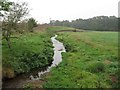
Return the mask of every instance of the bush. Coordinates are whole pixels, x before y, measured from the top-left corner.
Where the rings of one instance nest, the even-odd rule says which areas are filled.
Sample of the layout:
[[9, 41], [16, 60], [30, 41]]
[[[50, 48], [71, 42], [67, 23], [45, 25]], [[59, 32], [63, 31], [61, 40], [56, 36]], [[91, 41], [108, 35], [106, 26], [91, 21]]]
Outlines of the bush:
[[105, 67], [103, 63], [96, 61], [98, 62], [92, 62], [88, 64], [87, 69], [89, 71], [93, 73], [105, 72], [103, 71], [105, 71]]
[[75, 44], [71, 43], [68, 42], [70, 41], [64, 41], [63, 39], [63, 43], [67, 52], [77, 52], [77, 48]]
[[33, 28], [37, 26], [37, 23], [34, 18], [30, 18], [28, 21], [28, 30], [31, 32], [33, 32]]
[[32, 52], [28, 51], [22, 52], [24, 53], [20, 56], [16, 57], [14, 57], [12, 61], [9, 62], [10, 67], [13, 67], [13, 71], [15, 71], [15, 74], [26, 73], [26, 72], [30, 72], [30, 70], [38, 68], [42, 68], [41, 69], [45, 67], [47, 67], [52, 64], [53, 58], [53, 52], [50, 48], [46, 48], [41, 52]]
[[[19, 69], [22, 69], [21, 73], [22, 72], [28, 72], [32, 69], [36, 68], [40, 68], [45, 67], [52, 63], [53, 58], [52, 60], [53, 53], [50, 53], [50, 50], [47, 48], [46, 47], [42, 53], [38, 53], [30, 52], [32, 53], [28, 52], [24, 52], [23, 54], [19, 59], [20, 63], [22, 64]], [[19, 71], [18, 69], [17, 72]]]

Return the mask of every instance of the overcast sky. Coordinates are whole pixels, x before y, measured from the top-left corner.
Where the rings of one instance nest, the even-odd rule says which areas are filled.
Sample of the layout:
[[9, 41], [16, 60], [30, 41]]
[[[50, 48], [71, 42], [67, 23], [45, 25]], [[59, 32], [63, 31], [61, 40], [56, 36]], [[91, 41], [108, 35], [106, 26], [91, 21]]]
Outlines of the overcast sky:
[[[86, 19], [89, 18], [96, 16], [102, 16], [100, 15], [109, 16], [118, 16], [118, 3], [120, 0], [19, 0], [19, 1], [23, 1], [28, 2], [30, 10], [30, 14], [29, 16], [34, 18], [40, 23], [48, 23], [50, 21], [50, 17], [53, 20], [74, 20], [80, 18]], [[16, 1], [18, 0], [9, 0], [12, 1]]]

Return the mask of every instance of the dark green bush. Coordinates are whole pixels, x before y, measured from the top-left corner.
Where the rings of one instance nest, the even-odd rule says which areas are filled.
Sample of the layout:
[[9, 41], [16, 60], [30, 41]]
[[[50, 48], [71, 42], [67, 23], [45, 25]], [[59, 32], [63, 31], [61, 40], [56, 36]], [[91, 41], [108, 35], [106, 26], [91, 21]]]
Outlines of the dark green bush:
[[21, 56], [14, 59], [12, 63], [11, 61], [12, 68], [13, 66], [16, 73], [21, 73], [28, 72], [32, 69], [39, 68], [47, 67], [47, 66], [51, 65], [51, 64], [53, 60], [53, 53], [50, 48], [45, 48], [41, 54], [41, 52], [37, 53], [33, 52], [27, 52], [27, 51], [22, 54]]
[[88, 64], [87, 69], [89, 71], [93, 73], [95, 73], [104, 72], [105, 70], [105, 65], [101, 62], [97, 62], [99, 61], [96, 62], [92, 62]]

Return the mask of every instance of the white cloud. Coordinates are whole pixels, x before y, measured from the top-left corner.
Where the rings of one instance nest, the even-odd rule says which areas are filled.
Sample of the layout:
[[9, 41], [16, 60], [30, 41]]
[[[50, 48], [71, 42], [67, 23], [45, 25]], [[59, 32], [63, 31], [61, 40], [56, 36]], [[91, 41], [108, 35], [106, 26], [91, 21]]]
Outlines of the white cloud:
[[[38, 20], [41, 23], [49, 22], [50, 17], [51, 18], [57, 20], [57, 19], [62, 20], [67, 20], [65, 19], [70, 20], [80, 18], [88, 18], [96, 16], [105, 15], [110, 16], [114, 15], [117, 16], [118, 14], [118, 1], [120, 0], [19, 0], [22, 1], [26, 1], [28, 2], [30, 7], [32, 10], [30, 12], [31, 16]], [[12, 0], [14, 1], [16, 0]]]

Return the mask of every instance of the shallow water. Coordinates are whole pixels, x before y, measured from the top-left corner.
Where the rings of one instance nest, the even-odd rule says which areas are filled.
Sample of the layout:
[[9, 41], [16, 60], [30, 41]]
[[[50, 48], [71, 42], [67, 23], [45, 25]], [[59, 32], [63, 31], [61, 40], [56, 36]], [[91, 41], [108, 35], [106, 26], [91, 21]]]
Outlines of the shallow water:
[[51, 38], [51, 40], [53, 44], [54, 48], [53, 47], [54, 53], [53, 59], [54, 59], [51, 66], [49, 66], [46, 70], [42, 71], [38, 71], [37, 69], [37, 71], [33, 71], [32, 73], [25, 75], [27, 74], [23, 74], [16, 77], [12, 79], [7, 80], [3, 82], [3, 88], [22, 88], [24, 84], [37, 80], [41, 79], [41, 75], [43, 75], [48, 72], [49, 72], [52, 67], [56, 67], [62, 60], [62, 55], [61, 54], [62, 52], [66, 52], [65, 49], [64, 45], [62, 44], [64, 43], [62, 43], [57, 40], [56, 39], [57, 35], [55, 35], [55, 36]]
[[62, 61], [62, 57], [61, 53], [63, 52], [67, 52], [65, 50], [64, 44], [63, 46], [63, 43], [62, 43], [57, 40], [56, 39], [57, 35], [55, 35], [55, 36], [51, 38], [51, 40], [53, 44], [54, 48], [53, 47], [54, 53], [53, 59], [54, 59], [51, 66], [49, 66], [47, 70], [42, 72], [38, 72], [39, 77], [39, 79], [41, 75], [45, 73], [50, 71], [51, 68], [56, 66]]

